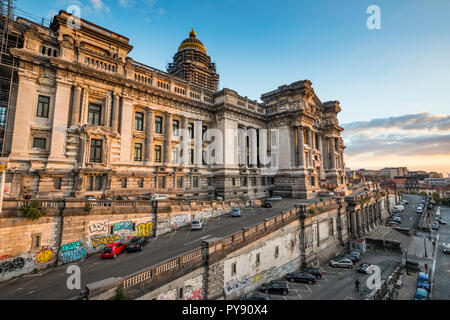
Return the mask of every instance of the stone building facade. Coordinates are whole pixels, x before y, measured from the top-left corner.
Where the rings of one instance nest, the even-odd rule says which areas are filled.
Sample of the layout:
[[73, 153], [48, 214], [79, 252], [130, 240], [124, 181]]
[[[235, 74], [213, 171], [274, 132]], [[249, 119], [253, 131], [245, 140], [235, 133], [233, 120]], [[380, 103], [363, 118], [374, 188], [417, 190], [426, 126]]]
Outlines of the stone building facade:
[[192, 199], [223, 197], [227, 199], [254, 199], [274, 195], [286, 197], [311, 198], [324, 191], [346, 193], [344, 145], [340, 135], [343, 129], [339, 126], [337, 116], [341, 109], [337, 101], [321, 102], [314, 92], [311, 81], [299, 81], [262, 95], [262, 103], [250, 100], [229, 89], [218, 90], [219, 77], [214, 64], [194, 31], [181, 44], [166, 72], [147, 66], [132, 59], [129, 54], [133, 48], [128, 38], [81, 19], [77, 19], [62, 10], [48, 28], [18, 17], [14, 27], [21, 38], [22, 45], [9, 51], [18, 62], [17, 87], [11, 94], [15, 103], [8, 115], [7, 124], [11, 133], [5, 140], [4, 150], [9, 156], [9, 167], [13, 172], [11, 197], [30, 196], [40, 198], [126, 196], [139, 196], [150, 193], [168, 194], [172, 197]]

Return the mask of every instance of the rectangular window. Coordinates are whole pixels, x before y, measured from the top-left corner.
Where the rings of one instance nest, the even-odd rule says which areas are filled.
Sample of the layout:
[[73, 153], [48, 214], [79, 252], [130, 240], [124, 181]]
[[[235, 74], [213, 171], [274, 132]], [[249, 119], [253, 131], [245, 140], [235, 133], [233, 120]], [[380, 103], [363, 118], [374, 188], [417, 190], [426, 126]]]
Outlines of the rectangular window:
[[134, 147], [134, 161], [142, 161], [142, 144], [140, 143], [136, 143]]
[[193, 177], [193, 183], [192, 181], [193, 188], [198, 188], [199, 186], [199, 178], [197, 177]]
[[235, 186], [236, 184], [236, 179], [234, 178], [232, 178], [232, 185]]
[[101, 123], [101, 118], [102, 106], [100, 105], [95, 104], [91, 104], [89, 105], [88, 114], [88, 124], [95, 125], [100, 125]]
[[44, 96], [39, 95], [38, 100], [37, 112], [36, 116], [39, 117], [48, 118], [49, 114], [49, 111], [50, 97]]
[[158, 188], [161, 189], [165, 189], [166, 187], [166, 177], [164, 176], [159, 176], [158, 179]]
[[207, 133], [208, 128], [205, 126], [203, 126], [202, 129], [202, 140], [205, 141], [207, 140], [206, 131]]
[[177, 187], [178, 189], [182, 189], [183, 187], [183, 177], [178, 177], [177, 180]]
[[95, 191], [101, 191], [102, 189], [102, 182], [103, 176], [99, 175], [97, 176], [95, 176]]
[[256, 186], [257, 185], [257, 181], [256, 177], [252, 177], [252, 186]]
[[62, 180], [62, 178], [55, 178], [54, 181], [54, 189], [57, 190], [61, 190]]
[[260, 264], [260, 256], [259, 252], [256, 256], [256, 266], [259, 266]]
[[276, 246], [275, 251], [275, 258], [276, 260], [279, 256], [279, 248], [280, 247]]
[[162, 161], [161, 158], [161, 146], [157, 145], [155, 145], [154, 156], [154, 162], [160, 163]]
[[192, 166], [194, 163], [194, 149], [190, 149], [189, 156], [189, 162]]
[[237, 267], [236, 263], [233, 263], [231, 267], [231, 274], [232, 276], [236, 275], [237, 271]]
[[173, 120], [172, 127], [172, 132], [173, 136], [178, 137], [179, 135], [179, 121], [177, 120]]
[[125, 189], [126, 187], [127, 189], [127, 178], [123, 178], [121, 181], [121, 188]]
[[163, 119], [160, 117], [155, 117], [155, 133], [160, 134], [162, 134], [162, 129]]
[[144, 186], [144, 178], [139, 178], [138, 182], [138, 186], [139, 188], [143, 188]]
[[143, 131], [144, 116], [143, 113], [136, 113], [135, 116], [135, 130], [139, 131]]
[[40, 244], [41, 238], [41, 236], [39, 235], [32, 235], [32, 249], [37, 248], [39, 248], [41, 243]]
[[178, 164], [179, 160], [179, 151], [178, 147], [174, 147], [172, 150], [172, 163], [177, 164]]
[[46, 148], [46, 139], [44, 138], [34, 138], [33, 141], [33, 148], [44, 149]]
[[188, 124], [188, 129], [189, 137], [192, 139], [194, 139], [194, 125], [191, 123]]
[[183, 299], [183, 288], [179, 288], [179, 299]]
[[102, 140], [98, 140], [92, 139], [94, 140], [91, 140], [90, 159], [90, 162], [94, 162], [98, 163], [102, 162]]

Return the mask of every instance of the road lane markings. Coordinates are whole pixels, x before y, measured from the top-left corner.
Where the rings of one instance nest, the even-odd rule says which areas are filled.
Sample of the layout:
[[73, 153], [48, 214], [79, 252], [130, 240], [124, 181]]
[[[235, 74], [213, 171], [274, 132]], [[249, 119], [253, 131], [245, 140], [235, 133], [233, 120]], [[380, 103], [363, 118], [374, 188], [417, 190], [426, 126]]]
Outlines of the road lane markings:
[[203, 240], [212, 236], [210, 235], [203, 237], [199, 239], [197, 239], [193, 241], [186, 243], [183, 245], [185, 246], [198, 241]]

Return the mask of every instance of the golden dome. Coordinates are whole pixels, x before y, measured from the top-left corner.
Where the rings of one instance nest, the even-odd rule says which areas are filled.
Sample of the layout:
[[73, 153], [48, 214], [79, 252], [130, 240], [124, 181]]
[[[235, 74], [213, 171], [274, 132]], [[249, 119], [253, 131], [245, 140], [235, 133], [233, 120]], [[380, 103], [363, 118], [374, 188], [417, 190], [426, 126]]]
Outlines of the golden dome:
[[192, 48], [197, 49], [201, 51], [206, 54], [206, 50], [204, 46], [201, 41], [196, 38], [197, 35], [196, 34], [193, 28], [189, 35], [189, 38], [185, 39], [181, 44], [178, 49], [178, 51], [179, 51], [186, 48]]

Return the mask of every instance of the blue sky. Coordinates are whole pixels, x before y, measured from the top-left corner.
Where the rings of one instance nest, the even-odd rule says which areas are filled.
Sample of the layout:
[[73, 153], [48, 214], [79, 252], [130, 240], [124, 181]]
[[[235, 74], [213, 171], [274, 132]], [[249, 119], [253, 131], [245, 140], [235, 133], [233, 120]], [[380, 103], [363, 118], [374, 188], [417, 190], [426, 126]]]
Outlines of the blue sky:
[[[187, 37], [190, 30], [194, 26], [198, 37], [205, 45], [208, 53], [216, 63], [220, 78], [220, 87], [230, 88], [252, 99], [259, 99], [262, 93], [275, 89], [280, 85], [306, 79], [311, 80], [316, 93], [322, 101], [340, 100], [342, 109], [339, 119], [344, 127], [353, 123], [378, 119], [385, 119], [425, 113], [436, 116], [448, 116], [450, 108], [450, 0], [363, 0], [317, 1], [215, 0], [182, 1], [174, 0], [89, 0], [78, 1], [64, 0], [50, 1], [17, 0], [17, 8], [41, 17], [49, 17], [72, 4], [78, 4], [82, 8], [81, 17], [128, 37], [134, 48], [131, 55], [135, 60], [163, 70], [175, 53], [181, 41]], [[381, 30], [369, 30], [366, 25], [368, 5], [378, 5], [381, 10]], [[423, 132], [415, 132], [418, 136], [450, 134], [449, 129], [434, 129]], [[449, 150], [441, 152], [443, 166], [450, 161]]]

